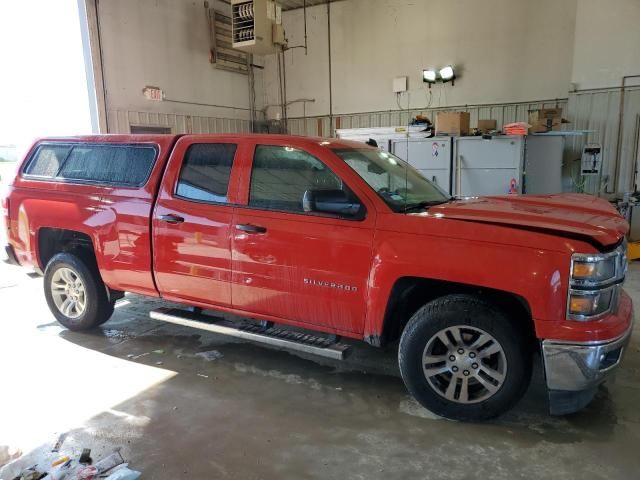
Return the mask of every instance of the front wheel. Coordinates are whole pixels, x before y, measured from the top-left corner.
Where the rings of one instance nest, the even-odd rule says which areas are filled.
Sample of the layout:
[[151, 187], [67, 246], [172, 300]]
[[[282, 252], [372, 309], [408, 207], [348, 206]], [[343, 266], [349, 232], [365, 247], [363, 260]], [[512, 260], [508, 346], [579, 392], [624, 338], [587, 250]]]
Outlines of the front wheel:
[[505, 412], [515, 404], [525, 392], [531, 378], [531, 356], [526, 344], [526, 332], [518, 331], [511, 319], [489, 303], [471, 295], [451, 295], [431, 301], [415, 313], [402, 333], [399, 350], [399, 364], [402, 377], [410, 393], [426, 408], [441, 416], [458, 420], [478, 421], [494, 417]]
[[91, 329], [107, 321], [114, 312], [114, 304], [109, 299], [106, 288], [96, 267], [91, 262], [69, 253], [59, 253], [52, 258], [45, 269], [44, 282], [44, 291], [48, 306], [58, 321], [68, 329], [77, 331]]

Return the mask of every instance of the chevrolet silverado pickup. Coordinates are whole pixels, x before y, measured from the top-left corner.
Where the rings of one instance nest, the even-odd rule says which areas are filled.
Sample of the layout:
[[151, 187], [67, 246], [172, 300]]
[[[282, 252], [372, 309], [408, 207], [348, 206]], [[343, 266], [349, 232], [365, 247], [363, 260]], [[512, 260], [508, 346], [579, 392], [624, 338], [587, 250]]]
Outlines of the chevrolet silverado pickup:
[[[2, 203], [7, 231], [7, 261], [36, 269], [44, 275], [44, 296], [55, 318], [70, 330], [91, 329], [107, 321], [125, 291], [183, 303], [184, 308], [160, 308], [151, 312], [153, 318], [338, 359], [349, 350], [342, 338], [359, 339], [374, 346], [397, 345], [400, 373], [409, 392], [424, 406], [440, 416], [476, 421], [496, 416], [511, 408], [527, 390], [534, 361], [541, 361], [552, 415], [576, 411], [590, 402], [598, 386], [620, 362], [632, 330], [632, 301], [621, 287], [627, 268], [625, 235], [629, 226], [610, 204], [600, 198], [578, 194], [502, 196], [454, 200], [400, 158], [366, 145], [342, 140], [271, 135], [100, 135], [37, 140], [27, 154]], [[222, 319], [209, 311], [231, 312]]]

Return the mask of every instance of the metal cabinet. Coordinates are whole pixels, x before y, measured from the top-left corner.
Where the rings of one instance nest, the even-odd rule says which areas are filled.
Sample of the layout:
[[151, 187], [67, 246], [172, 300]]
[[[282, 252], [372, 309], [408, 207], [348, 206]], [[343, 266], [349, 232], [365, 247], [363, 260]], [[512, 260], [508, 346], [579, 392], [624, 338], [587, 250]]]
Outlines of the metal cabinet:
[[363, 142], [371, 138], [377, 141], [379, 148], [394, 154], [408, 162], [451, 195], [460, 196], [502, 195], [513, 193], [547, 194], [562, 192], [562, 161], [565, 137], [560, 134], [538, 134], [523, 136], [495, 136], [487, 139], [482, 137], [447, 137], [443, 136], [428, 138], [423, 126], [344, 129], [337, 130], [338, 137]]
[[390, 145], [391, 153], [406, 161], [411, 165], [418, 170], [427, 178], [435, 183], [448, 193], [452, 195], [452, 174], [453, 144], [452, 137], [435, 137], [419, 139], [415, 138], [397, 139], [391, 140]]
[[498, 136], [487, 139], [480, 137], [456, 137], [455, 142], [455, 153], [453, 179], [455, 195], [464, 196], [498, 195], [519, 193], [542, 194], [562, 192], [562, 158], [565, 139], [561, 136], [530, 135], [525, 137], [519, 136]]

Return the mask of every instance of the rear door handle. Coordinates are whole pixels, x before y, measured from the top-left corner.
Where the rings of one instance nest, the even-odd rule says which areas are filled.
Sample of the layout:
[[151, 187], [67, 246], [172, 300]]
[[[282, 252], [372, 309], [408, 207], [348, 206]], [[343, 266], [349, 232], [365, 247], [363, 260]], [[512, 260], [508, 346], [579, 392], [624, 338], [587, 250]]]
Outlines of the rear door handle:
[[182, 223], [184, 222], [184, 218], [180, 216], [172, 214], [167, 214], [169, 215], [161, 215], [160, 218], [161, 220], [171, 224], [175, 224]]
[[237, 224], [235, 229], [242, 231], [246, 233], [255, 234], [259, 234], [266, 233], [267, 230], [266, 227], [259, 226], [248, 224]]

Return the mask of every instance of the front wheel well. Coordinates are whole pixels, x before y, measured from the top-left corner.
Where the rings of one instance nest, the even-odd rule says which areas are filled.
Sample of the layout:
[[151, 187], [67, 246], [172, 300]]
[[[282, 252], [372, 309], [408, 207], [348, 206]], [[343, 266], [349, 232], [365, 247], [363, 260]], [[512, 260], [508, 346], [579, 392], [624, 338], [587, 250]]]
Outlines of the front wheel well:
[[483, 287], [446, 281], [414, 277], [404, 277], [397, 280], [392, 289], [386, 310], [379, 344], [391, 343], [399, 339], [405, 326], [409, 320], [422, 306], [431, 301], [444, 296], [454, 294], [467, 294], [481, 298], [500, 308], [508, 317], [520, 322], [532, 351], [538, 347], [535, 331], [535, 327], [528, 302], [522, 297], [511, 292]]

